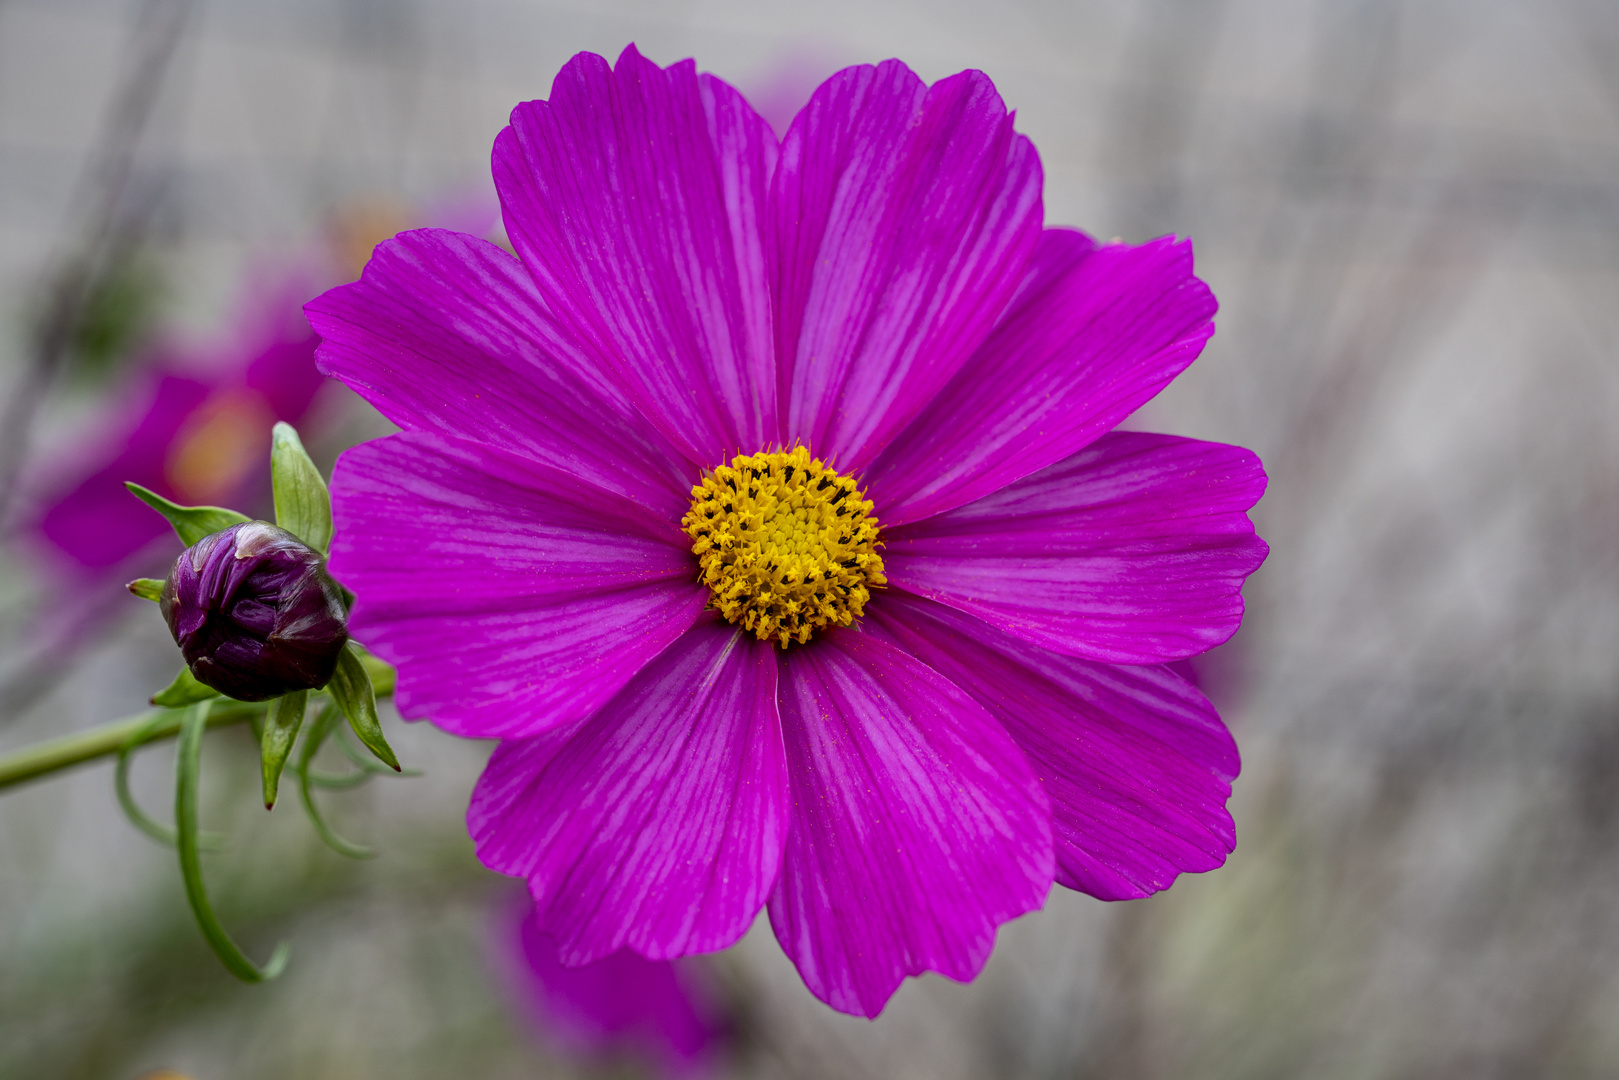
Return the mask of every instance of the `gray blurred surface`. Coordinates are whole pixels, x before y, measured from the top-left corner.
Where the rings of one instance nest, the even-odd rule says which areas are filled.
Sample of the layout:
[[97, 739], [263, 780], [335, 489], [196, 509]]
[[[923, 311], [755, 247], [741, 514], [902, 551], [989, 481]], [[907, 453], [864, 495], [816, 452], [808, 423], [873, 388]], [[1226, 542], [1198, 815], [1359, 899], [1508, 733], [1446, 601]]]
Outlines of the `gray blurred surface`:
[[[790, 1077], [1287, 1078], [1609, 1077], [1619, 1074], [1619, 425], [1619, 6], [1605, 1], [1166, 0], [1098, 3], [548, 3], [507, 0], [212, 0], [194, 10], [131, 173], [171, 277], [177, 319], [215, 325], [249, 254], [299, 245], [338, 201], [382, 193], [423, 200], [484, 179], [489, 146], [514, 102], [546, 95], [553, 72], [580, 48], [615, 54], [630, 40], [664, 64], [687, 56], [760, 98], [798, 94], [838, 65], [899, 55], [930, 80], [972, 66], [992, 75], [1045, 162], [1047, 221], [1132, 240], [1189, 234], [1223, 309], [1205, 356], [1132, 424], [1246, 445], [1261, 453], [1273, 482], [1255, 517], [1274, 553], [1248, 586], [1248, 622], [1202, 669], [1245, 754], [1234, 803], [1240, 845], [1227, 867], [1150, 900], [1111, 906], [1057, 890], [1046, 910], [1007, 927], [984, 977], [967, 988], [931, 976], [907, 985], [875, 1024], [833, 1016], [804, 991], [763, 925], [722, 963], [744, 1012], [737, 1074]], [[161, 1064], [211, 1078], [574, 1075], [509, 1022], [483, 968], [492, 883], [473, 864], [459, 818], [483, 751], [418, 727], [400, 739], [430, 777], [381, 785], [342, 804], [341, 823], [385, 850], [377, 862], [351, 866], [305, 841], [302, 822], [218, 794], [216, 816], [236, 815], [242, 850], [269, 844], [270, 866], [217, 861], [261, 955], [279, 933], [294, 939], [293, 971], [274, 988], [238, 988], [210, 966], [186, 920], [170, 859], [116, 815], [106, 768], [0, 797], [0, 1074], [122, 1078]], [[0, 357], [20, 371], [23, 315], [83, 214], [81, 188], [142, 4], [12, 0], [0, 8], [0, 295], [11, 323]], [[95, 650], [76, 675], [0, 731], [0, 747], [130, 712], [173, 662], [153, 619]], [[163, 799], [160, 752], [141, 765], [154, 806]], [[12, 581], [0, 599], [15, 617], [29, 590]], [[209, 743], [241, 780], [252, 767]]]

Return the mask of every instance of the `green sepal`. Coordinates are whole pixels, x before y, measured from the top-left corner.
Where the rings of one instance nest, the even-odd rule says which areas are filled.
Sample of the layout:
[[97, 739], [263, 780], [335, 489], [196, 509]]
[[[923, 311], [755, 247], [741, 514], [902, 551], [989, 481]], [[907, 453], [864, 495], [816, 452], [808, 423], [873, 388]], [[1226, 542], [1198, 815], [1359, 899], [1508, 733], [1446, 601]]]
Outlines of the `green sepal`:
[[159, 602], [165, 583], [162, 579], [139, 578], [127, 583], [126, 589], [135, 596], [155, 602]]
[[385, 776], [392, 778], [417, 777], [424, 775], [422, 770], [411, 768], [390, 769], [369, 757], [360, 749], [352, 745], [348, 739], [338, 735], [332, 739], [344, 756], [361, 770], [369, 774]]
[[218, 696], [220, 692], [197, 681], [188, 667], [183, 667], [170, 685], [150, 698], [151, 704], [162, 707], [179, 708]]
[[397, 677], [396, 668], [372, 654], [361, 645], [351, 639], [349, 645], [359, 657], [372, 681], [375, 697], [380, 699], [394, 694]]
[[285, 969], [290, 947], [284, 942], [278, 946], [267, 963], [261, 968], [246, 956], [230, 937], [212, 909], [201, 872], [198, 818], [201, 754], [209, 703], [205, 701], [193, 706], [182, 720], [177, 758], [176, 817], [177, 846], [185, 891], [201, 932], [216, 955], [231, 973], [245, 982], [260, 982], [276, 978]]
[[309, 693], [305, 690], [286, 694], [272, 702], [266, 715], [261, 734], [261, 762], [264, 800], [266, 809], [274, 808], [277, 798], [279, 780], [305, 716]]
[[[424, 774], [419, 769], [403, 768], [396, 772], [381, 764], [351, 743], [349, 738], [338, 732], [333, 734], [330, 740], [356, 767], [355, 771], [348, 773], [322, 773], [307, 770], [307, 779], [310, 784], [317, 787], [339, 790], [358, 786], [377, 776], [385, 776], [391, 778], [418, 777]], [[340, 717], [340, 713], [335, 706], [330, 706], [332, 713]]]
[[285, 422], [277, 422], [273, 427], [271, 467], [276, 524], [322, 554], [328, 549], [332, 533], [332, 522], [328, 487], [306, 452], [295, 429]]
[[205, 537], [251, 519], [233, 510], [211, 506], [182, 507], [133, 482], [125, 482], [126, 489], [163, 515], [168, 520], [183, 544], [189, 548]]
[[395, 771], [402, 771], [397, 758], [384, 737], [377, 713], [373, 683], [356, 645], [350, 641], [339, 654], [336, 670], [326, 689], [342, 710], [359, 740], [376, 757]]

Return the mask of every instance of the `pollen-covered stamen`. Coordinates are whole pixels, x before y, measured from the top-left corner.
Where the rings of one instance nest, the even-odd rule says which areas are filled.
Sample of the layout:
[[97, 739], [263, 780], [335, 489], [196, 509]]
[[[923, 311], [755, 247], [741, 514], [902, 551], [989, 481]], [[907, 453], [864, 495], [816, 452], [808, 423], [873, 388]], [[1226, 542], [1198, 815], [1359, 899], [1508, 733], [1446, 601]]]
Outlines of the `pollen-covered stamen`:
[[802, 445], [790, 451], [736, 456], [730, 465], [718, 467], [692, 490], [693, 506], [681, 522], [698, 557], [703, 581], [711, 590], [711, 606], [761, 640], [776, 640], [785, 648], [790, 641], [807, 642], [815, 630], [830, 625], [848, 625], [861, 615], [873, 587], [885, 585], [882, 559], [877, 553], [878, 523], [854, 481], [821, 464]]

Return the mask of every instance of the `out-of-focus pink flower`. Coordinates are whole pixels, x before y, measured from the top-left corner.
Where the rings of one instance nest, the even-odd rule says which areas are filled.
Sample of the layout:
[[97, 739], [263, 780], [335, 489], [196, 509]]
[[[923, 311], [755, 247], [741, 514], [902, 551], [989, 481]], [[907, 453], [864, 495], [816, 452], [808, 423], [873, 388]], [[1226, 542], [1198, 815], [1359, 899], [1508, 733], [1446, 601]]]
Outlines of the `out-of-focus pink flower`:
[[228, 333], [213, 344], [182, 346], [170, 342], [153, 349], [78, 438], [78, 446], [33, 478], [37, 509], [25, 532], [66, 593], [103, 588], [109, 579], [150, 572], [177, 544], [164, 520], [129, 495], [123, 484], [131, 480], [181, 504], [219, 504], [249, 507], [267, 496], [265, 467], [271, 428], [277, 420], [303, 426], [312, 419], [325, 380], [313, 362], [317, 340], [303, 315], [302, 304], [329, 287], [358, 277], [375, 244], [404, 228], [430, 221], [479, 234], [487, 233], [498, 213], [492, 190], [463, 192], [420, 209], [382, 197], [357, 201], [328, 218], [324, 241], [285, 265], [250, 269]]
[[779, 138], [784, 137], [792, 121], [817, 87], [832, 73], [847, 65], [830, 59], [830, 54], [804, 45], [780, 54], [767, 68], [740, 84], [739, 88], [761, 118], [767, 122]]
[[320, 266], [301, 265], [291, 269], [250, 275], [232, 339], [210, 348], [183, 350], [170, 346], [155, 352], [93, 422], [82, 450], [71, 455], [42, 486], [48, 492], [33, 529], [49, 561], [69, 580], [101, 579], [138, 561], [159, 541], [175, 544], [164, 520], [127, 494], [124, 481], [134, 481], [184, 505], [242, 502], [262, 471], [271, 426], [280, 419], [297, 425], [306, 418], [324, 381], [314, 364], [315, 339], [298, 306], [332, 277]]
[[501, 964], [525, 1014], [563, 1052], [591, 1059], [633, 1058], [669, 1077], [692, 1077], [710, 1073], [725, 1036], [717, 996], [697, 958], [652, 962], [626, 948], [583, 967], [563, 967], [557, 959], [556, 941], [540, 929], [532, 901], [525, 897], [512, 910], [497, 944]]

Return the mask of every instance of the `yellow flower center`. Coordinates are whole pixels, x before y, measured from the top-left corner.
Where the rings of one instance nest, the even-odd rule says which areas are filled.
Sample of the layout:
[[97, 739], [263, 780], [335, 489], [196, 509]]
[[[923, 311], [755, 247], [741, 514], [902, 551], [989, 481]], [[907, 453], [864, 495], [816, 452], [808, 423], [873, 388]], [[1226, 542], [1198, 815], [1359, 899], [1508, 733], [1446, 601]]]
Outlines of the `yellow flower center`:
[[802, 445], [790, 451], [736, 456], [730, 465], [718, 467], [692, 490], [692, 507], [680, 524], [693, 540], [692, 552], [698, 556], [703, 581], [711, 591], [711, 606], [761, 640], [807, 642], [815, 630], [831, 625], [848, 625], [861, 615], [872, 588], [886, 584], [881, 557], [877, 554], [878, 524], [855, 482], [812, 458]]

